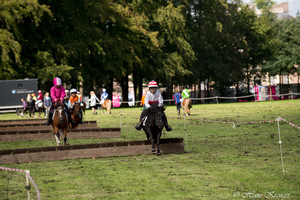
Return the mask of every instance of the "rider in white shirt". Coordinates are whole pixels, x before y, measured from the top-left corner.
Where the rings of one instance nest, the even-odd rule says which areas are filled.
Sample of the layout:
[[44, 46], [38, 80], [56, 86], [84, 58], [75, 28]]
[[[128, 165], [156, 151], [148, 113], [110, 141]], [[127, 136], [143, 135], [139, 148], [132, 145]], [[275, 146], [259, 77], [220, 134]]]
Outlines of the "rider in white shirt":
[[[150, 81], [148, 85], [149, 90], [146, 95], [145, 100], [145, 108], [141, 114], [139, 124], [135, 127], [137, 130], [141, 130], [142, 127], [147, 119], [147, 115], [146, 111], [150, 106], [151, 108], [151, 104], [156, 103], [158, 102], [158, 106], [160, 107], [163, 106], [163, 98], [161, 94], [158, 90], [158, 84], [154, 81]], [[168, 124], [167, 119], [165, 113], [164, 113], [163, 117], [163, 121], [166, 129], [167, 131], [171, 131], [172, 129]]]

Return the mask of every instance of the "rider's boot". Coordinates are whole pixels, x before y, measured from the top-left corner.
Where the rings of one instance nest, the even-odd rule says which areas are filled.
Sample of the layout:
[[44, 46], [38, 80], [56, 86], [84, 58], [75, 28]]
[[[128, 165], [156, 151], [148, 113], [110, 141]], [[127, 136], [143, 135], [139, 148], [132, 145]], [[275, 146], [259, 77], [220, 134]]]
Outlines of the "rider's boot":
[[172, 130], [171, 126], [167, 125], [166, 124], [165, 128], [168, 132], [171, 131], [172, 131]]
[[142, 122], [139, 123], [139, 124], [135, 126], [136, 131], [137, 130], [141, 130], [142, 128]]
[[142, 129], [145, 118], [147, 115], [145, 110], [143, 110], [140, 117], [140, 121], [136, 127], [135, 125], [135, 129], [137, 130], [141, 130]]

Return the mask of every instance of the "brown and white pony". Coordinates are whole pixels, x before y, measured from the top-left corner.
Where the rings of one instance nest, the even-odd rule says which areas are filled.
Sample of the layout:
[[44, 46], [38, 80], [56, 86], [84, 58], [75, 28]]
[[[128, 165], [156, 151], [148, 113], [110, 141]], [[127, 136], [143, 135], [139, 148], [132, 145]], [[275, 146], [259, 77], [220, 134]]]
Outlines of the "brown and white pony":
[[74, 123], [70, 123], [69, 121], [69, 128], [72, 129], [77, 129], [78, 126], [80, 122], [80, 110], [81, 108], [80, 103], [75, 103], [73, 109], [69, 112], [71, 112], [71, 118], [73, 122], [76, 122]]
[[84, 102], [83, 102], [82, 103], [81, 109], [85, 116], [86, 107], [86, 103]]
[[183, 110], [184, 114], [185, 116], [185, 114], [190, 115], [190, 110], [192, 107], [192, 102], [190, 98], [185, 98], [182, 103]]
[[106, 113], [109, 114], [111, 114], [111, 107], [112, 103], [110, 99], [105, 99], [101, 106], [102, 106], [102, 111], [103, 113], [105, 108], [106, 109]]
[[68, 125], [68, 118], [67, 114], [64, 110], [64, 105], [61, 103], [57, 103], [53, 112], [54, 112], [53, 115], [52, 126], [53, 134], [55, 135], [56, 143], [57, 141], [57, 146], [60, 146], [60, 138], [59, 140], [60, 134], [60, 130], [63, 132], [64, 136], [64, 145], [69, 145], [67, 138], [67, 133]]

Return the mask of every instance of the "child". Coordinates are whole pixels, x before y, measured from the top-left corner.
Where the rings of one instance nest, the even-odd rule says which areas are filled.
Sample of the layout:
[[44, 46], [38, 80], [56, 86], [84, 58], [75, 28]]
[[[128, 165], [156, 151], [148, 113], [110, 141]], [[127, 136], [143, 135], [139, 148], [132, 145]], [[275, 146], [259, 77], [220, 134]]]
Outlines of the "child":
[[[46, 125], [50, 125], [52, 122], [52, 121], [54, 106], [57, 102], [59, 102], [63, 103], [63, 102], [65, 95], [65, 89], [62, 85], [62, 82], [60, 78], [59, 77], [55, 77], [53, 81], [54, 86], [50, 89], [50, 93], [52, 100], [52, 105], [51, 105], [49, 114], [48, 119], [46, 123]], [[69, 119], [69, 123], [71, 119], [69, 114], [69, 110], [64, 105], [64, 110], [66, 111], [68, 115], [68, 121]]]
[[[146, 95], [145, 100], [145, 108], [141, 114], [139, 124], [135, 127], [137, 130], [141, 130], [142, 127], [144, 122], [143, 121], [147, 119], [146, 114], [147, 116], [146, 109], [150, 108], [152, 103], [158, 103], [159, 108], [160, 107], [163, 106], [163, 98], [159, 91], [158, 90], [158, 84], [154, 81], [150, 81], [148, 85], [149, 90]], [[163, 116], [163, 122], [167, 131], [171, 131], [172, 129], [168, 124], [167, 119], [165, 113]]]
[[95, 115], [96, 114], [97, 116], [96, 107], [96, 101], [100, 102], [100, 101], [95, 94], [94, 91], [90, 91], [91, 98], [88, 100], [91, 102], [90, 105], [92, 107], [93, 115]]
[[[71, 95], [69, 99], [68, 106], [68, 107], [71, 112], [70, 114], [71, 114], [75, 104], [76, 103], [80, 104], [81, 102], [81, 101], [77, 94], [77, 90], [73, 88], [73, 89], [70, 90]], [[80, 108], [79, 118], [80, 116], [80, 122], [78, 123], [82, 124], [83, 123], [82, 120], [82, 115], [83, 117], [82, 112]], [[73, 121], [72, 123], [74, 123]]]
[[175, 94], [174, 95], [173, 100], [174, 98], [174, 101], [177, 106], [177, 110], [178, 116], [180, 116], [180, 112], [181, 104], [182, 95], [180, 94], [179, 89], [177, 89]]
[[21, 100], [23, 107], [24, 112], [21, 114], [21, 117], [25, 116], [24, 115], [25, 112], [26, 116], [27, 117], [28, 117], [27, 114], [27, 104], [25, 100], [23, 99], [25, 98], [21, 98]]

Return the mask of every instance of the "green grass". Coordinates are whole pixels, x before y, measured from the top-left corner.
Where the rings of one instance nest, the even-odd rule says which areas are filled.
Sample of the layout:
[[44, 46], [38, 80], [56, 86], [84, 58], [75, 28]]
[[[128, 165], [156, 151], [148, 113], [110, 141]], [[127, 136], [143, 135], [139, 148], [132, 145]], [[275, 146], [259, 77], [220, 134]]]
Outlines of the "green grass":
[[[283, 151], [284, 167], [287, 173], [282, 173], [277, 123], [236, 124], [234, 129], [231, 124], [205, 122], [201, 119], [224, 121], [244, 122], [274, 120], [280, 116], [300, 127], [300, 100], [288, 100], [284, 101], [242, 103], [193, 105], [190, 118], [177, 119], [175, 106], [167, 106], [166, 113], [173, 131], [165, 133], [162, 137], [185, 137], [184, 121], [187, 128], [187, 141], [185, 141], [185, 153], [164, 155], [158, 157], [154, 155], [138, 155], [89, 159], [80, 159], [45, 162], [4, 165], [13, 168], [29, 169], [41, 192], [42, 199], [284, 199], [272, 197], [271, 195], [286, 195], [288, 199], [300, 199], [300, 130], [293, 127], [284, 122], [280, 122], [280, 129]], [[145, 134], [141, 131], [136, 131], [134, 127], [138, 121], [141, 112], [140, 108], [112, 109], [112, 115], [104, 115], [98, 111], [98, 115], [92, 115], [88, 110], [85, 116], [85, 120], [98, 120], [98, 127], [120, 127], [120, 120], [122, 129], [122, 138], [104, 139], [69, 140], [70, 144], [77, 144], [113, 141], [136, 140], [145, 140]], [[0, 199], [26, 199], [25, 176], [11, 172], [1, 171], [0, 176]], [[8, 149], [57, 145], [53, 139], [52, 141], [0, 142], [0, 149]], [[21, 118], [13, 114], [0, 114], [0, 120]], [[33, 187], [30, 195], [35, 196]]]

